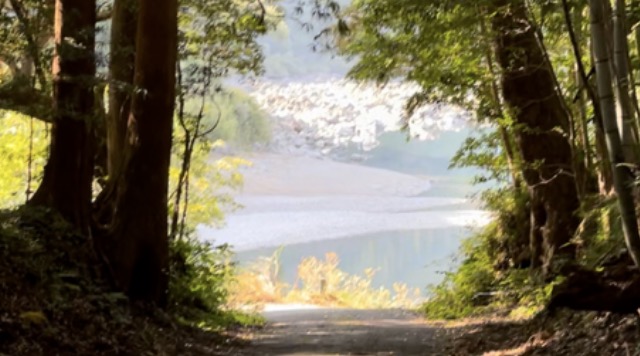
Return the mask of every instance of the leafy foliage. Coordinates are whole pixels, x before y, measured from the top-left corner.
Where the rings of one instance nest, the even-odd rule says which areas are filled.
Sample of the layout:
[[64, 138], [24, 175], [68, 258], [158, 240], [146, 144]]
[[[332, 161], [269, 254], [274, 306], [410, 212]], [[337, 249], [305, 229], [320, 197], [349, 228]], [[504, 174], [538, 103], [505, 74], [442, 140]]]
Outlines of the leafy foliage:
[[126, 353], [140, 354], [194, 354], [183, 347], [184, 343], [221, 343], [221, 337], [215, 334], [197, 335], [183, 327], [170, 316], [158, 311], [140, 313], [141, 309], [133, 308], [127, 298], [121, 293], [113, 292], [104, 275], [98, 270], [89, 240], [71, 231], [68, 224], [57, 215], [46, 210], [22, 208], [16, 211], [0, 211], [0, 280], [3, 286], [0, 290], [0, 332], [2, 336], [2, 352], [13, 355], [26, 355], [47, 354], [53, 352], [67, 352], [96, 355], [110, 355]]
[[[519, 268], [527, 267], [529, 259], [527, 244], [528, 226], [525, 222], [527, 215], [527, 195], [509, 188], [500, 188], [495, 190], [490, 190], [483, 193], [483, 201], [486, 209], [494, 214], [494, 220], [477, 233], [464, 241], [460, 253], [462, 261], [459, 267], [453, 272], [447, 272], [442, 283], [431, 288], [431, 298], [421, 307], [426, 315], [433, 318], [459, 318], [484, 312], [510, 301], [510, 305], [526, 304], [523, 298], [530, 296], [533, 286], [543, 285], [528, 270]], [[532, 302], [539, 303], [543, 301], [537, 299]]]
[[267, 115], [249, 95], [238, 89], [228, 89], [217, 96], [214, 100], [209, 116], [214, 117], [220, 117], [220, 122], [217, 128], [211, 133], [210, 138], [214, 140], [221, 140], [239, 148], [252, 149], [258, 144], [264, 144], [270, 141], [271, 135], [271, 128]]
[[485, 21], [478, 13], [478, 7], [458, 2], [449, 2], [435, 1], [429, 2], [405, 0], [400, 3], [396, 1], [386, 1], [362, 0], [354, 2], [350, 8], [345, 11], [345, 18], [351, 29], [347, 38], [339, 43], [339, 52], [344, 55], [358, 58], [357, 64], [351, 69], [349, 76], [359, 80], [374, 80], [383, 83], [396, 78], [419, 84], [424, 90], [412, 98], [407, 104], [409, 112], [421, 105], [441, 102], [454, 103], [473, 110], [478, 107], [477, 102], [483, 98], [475, 94], [484, 90], [483, 83], [491, 82], [490, 72], [483, 60], [484, 54], [488, 49], [487, 34], [481, 31], [480, 21]]
[[[24, 116], [16, 112], [0, 111], [0, 154], [3, 158], [0, 170], [0, 207], [9, 208], [25, 201], [27, 189], [34, 189], [36, 180], [41, 174], [45, 163], [48, 143], [46, 124]], [[26, 186], [30, 183], [30, 187]]]
[[479, 184], [481, 183], [492, 182], [504, 183], [509, 181], [511, 173], [505, 157], [502, 153], [502, 142], [496, 129], [485, 129], [476, 136], [471, 136], [467, 138], [451, 160], [450, 168], [459, 168], [476, 167], [482, 169], [483, 174], [475, 177], [474, 183]]
[[[225, 156], [218, 158], [212, 157], [211, 150], [223, 145], [222, 141], [216, 141], [212, 143], [208, 141], [202, 141], [197, 146], [192, 159], [190, 172], [189, 197], [187, 208], [188, 225], [191, 229], [201, 224], [219, 226], [223, 223], [225, 211], [232, 210], [238, 207], [231, 195], [233, 191], [241, 187], [243, 180], [242, 175], [237, 171], [240, 167], [249, 165], [251, 163], [243, 158]], [[179, 172], [179, 164], [181, 155], [180, 146], [175, 146], [174, 160], [170, 170], [170, 186], [172, 190], [176, 188]], [[170, 205], [170, 210], [174, 209]]]
[[258, 325], [263, 323], [262, 319], [255, 315], [232, 311], [228, 311], [224, 308], [227, 302], [228, 292], [228, 286], [235, 273], [235, 267], [232, 261], [233, 254], [227, 245], [216, 246], [198, 241], [195, 237], [188, 237], [172, 241], [171, 250], [171, 267], [169, 296], [170, 300], [169, 310], [184, 323], [206, 329], [218, 330], [234, 325]]

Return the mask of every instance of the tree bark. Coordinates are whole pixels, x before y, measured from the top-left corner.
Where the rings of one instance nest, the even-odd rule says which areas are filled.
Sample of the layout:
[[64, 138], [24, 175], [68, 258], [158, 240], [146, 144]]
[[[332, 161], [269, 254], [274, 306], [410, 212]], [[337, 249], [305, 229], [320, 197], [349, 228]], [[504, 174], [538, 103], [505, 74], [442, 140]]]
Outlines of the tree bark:
[[492, 21], [498, 62], [502, 70], [502, 87], [504, 100], [514, 113], [514, 118], [518, 127], [515, 134], [523, 158], [523, 173], [531, 199], [531, 237], [532, 267], [542, 267], [544, 275], [554, 273], [554, 263], [562, 258], [573, 260], [576, 249], [569, 243], [580, 221], [575, 214], [579, 206], [573, 170], [573, 158], [568, 136], [569, 126], [567, 114], [555, 86], [551, 65], [547, 60], [538, 40], [536, 26], [528, 19], [525, 1], [493, 0], [494, 14]]
[[142, 0], [139, 2], [134, 85], [137, 89], [134, 94], [128, 124], [124, 152], [125, 165], [118, 179], [118, 194], [107, 254], [117, 283], [131, 298], [165, 305], [168, 282], [168, 241], [167, 221], [168, 183], [175, 90], [175, 77], [177, 42], [177, 0]]
[[[516, 165], [516, 157], [513, 148], [511, 136], [504, 124], [498, 123], [498, 129], [501, 137], [501, 141], [506, 158], [508, 167], [512, 178], [512, 183], [515, 190], [519, 190], [521, 186], [520, 178], [518, 173], [519, 171]], [[488, 48], [485, 54], [486, 65], [491, 75], [490, 86], [490, 94], [495, 111], [499, 117], [501, 119], [506, 117], [504, 107], [503, 99], [500, 94], [499, 86], [497, 81], [498, 76], [496, 74], [494, 59], [495, 52]], [[481, 33], [486, 34], [488, 33], [485, 21], [480, 21]], [[479, 16], [487, 16], [483, 12], [479, 12]]]
[[633, 177], [630, 169], [623, 164], [625, 160], [624, 153], [616, 121], [616, 114], [615, 99], [613, 93], [609, 52], [606, 46], [607, 41], [604, 23], [603, 9], [605, 5], [603, 0], [589, 0], [590, 10], [592, 41], [594, 48], [596, 70], [597, 86], [608, 150], [612, 167], [614, 187], [618, 197], [618, 203], [622, 219], [623, 230], [628, 251], [637, 267], [640, 262], [640, 236], [638, 232], [638, 226], [632, 192]]
[[117, 176], [119, 167], [123, 161], [123, 152], [127, 128], [127, 122], [130, 111], [131, 96], [133, 92], [133, 87], [135, 56], [135, 49], [136, 17], [136, 0], [114, 0], [112, 14], [109, 72], [109, 110], [107, 120], [108, 175], [113, 178]]
[[115, 0], [111, 13], [112, 22], [111, 29], [109, 72], [109, 90], [108, 111], [105, 117], [104, 133], [107, 135], [100, 150], [105, 151], [106, 161], [106, 182], [94, 205], [94, 219], [98, 229], [112, 221], [118, 192], [118, 181], [125, 159], [124, 154], [127, 131], [127, 124], [131, 109], [131, 102], [134, 89], [134, 79], [137, 21], [137, 0]]
[[620, 134], [624, 156], [627, 163], [638, 164], [638, 141], [636, 133], [634, 111], [630, 95], [629, 86], [629, 70], [627, 60], [628, 49], [626, 28], [624, 10], [625, 12], [625, 4], [624, 0], [616, 0], [613, 15], [613, 27], [614, 37], [613, 50], [616, 73], [617, 93], [619, 107], [617, 123]]
[[55, 10], [55, 51], [53, 63], [54, 120], [52, 128], [50, 154], [41, 184], [29, 204], [46, 206], [56, 209], [72, 224], [83, 232], [89, 231], [93, 160], [91, 126], [94, 104], [93, 84], [95, 73], [95, 55], [94, 51], [95, 37], [95, 0], [57, 0]]

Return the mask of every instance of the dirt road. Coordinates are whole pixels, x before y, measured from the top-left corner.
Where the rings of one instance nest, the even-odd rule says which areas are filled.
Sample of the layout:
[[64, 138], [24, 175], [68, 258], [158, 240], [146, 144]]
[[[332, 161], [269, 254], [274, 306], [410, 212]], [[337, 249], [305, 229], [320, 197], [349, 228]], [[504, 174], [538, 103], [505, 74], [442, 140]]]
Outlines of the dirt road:
[[309, 309], [307, 310], [273, 311], [264, 313], [268, 320], [268, 326], [254, 334], [252, 345], [238, 355], [441, 355], [445, 354], [439, 341], [440, 335], [444, 333], [444, 329], [428, 325], [413, 313], [401, 310], [363, 310], [341, 309]]
[[616, 355], [624, 356], [640, 355], [637, 315], [615, 315], [604, 313], [577, 313], [573, 311], [560, 311], [552, 317], [541, 316], [532, 319], [517, 321], [497, 318], [487, 319], [472, 319], [451, 323], [426, 322], [410, 312], [399, 310], [298, 309], [286, 311], [272, 311], [265, 314], [269, 322], [265, 328], [255, 331], [250, 338], [253, 342], [242, 349], [233, 349], [230, 354], [240, 356], [279, 355], [401, 355], [468, 356], [472, 355], [513, 356], [583, 355], [587, 356]]

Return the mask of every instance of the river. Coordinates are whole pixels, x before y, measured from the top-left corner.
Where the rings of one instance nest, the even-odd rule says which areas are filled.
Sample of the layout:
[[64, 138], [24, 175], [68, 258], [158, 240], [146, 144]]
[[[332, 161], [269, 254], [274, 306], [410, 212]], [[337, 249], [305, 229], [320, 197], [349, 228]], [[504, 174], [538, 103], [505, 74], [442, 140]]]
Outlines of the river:
[[337, 253], [341, 261], [340, 268], [348, 273], [362, 274], [366, 268], [375, 268], [377, 272], [373, 280], [374, 286], [391, 288], [394, 283], [400, 282], [424, 292], [427, 285], [442, 281], [443, 273], [456, 265], [456, 256], [462, 240], [471, 233], [471, 229], [486, 223], [487, 217], [469, 197], [476, 189], [471, 185], [472, 171], [448, 171], [446, 167], [457, 146], [467, 136], [467, 132], [449, 133], [429, 142], [406, 142], [401, 133], [388, 133], [381, 137], [380, 145], [362, 162], [358, 163], [294, 156], [266, 154], [253, 154], [254, 166], [245, 171], [245, 188], [236, 198], [245, 207], [228, 215], [226, 227], [220, 230], [200, 229], [201, 236], [219, 243], [229, 243], [235, 247], [240, 265], [245, 265], [262, 256], [269, 256], [282, 245], [280, 278], [287, 283], [294, 283], [298, 264], [305, 257], [322, 257], [329, 252]]

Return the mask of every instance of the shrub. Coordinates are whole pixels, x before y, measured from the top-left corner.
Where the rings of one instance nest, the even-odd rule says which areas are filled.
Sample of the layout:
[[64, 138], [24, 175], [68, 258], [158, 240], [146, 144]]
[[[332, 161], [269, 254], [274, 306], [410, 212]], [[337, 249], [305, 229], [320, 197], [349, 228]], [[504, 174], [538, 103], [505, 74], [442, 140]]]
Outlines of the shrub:
[[524, 297], [529, 298], [532, 294], [537, 296], [531, 301], [526, 301], [527, 305], [543, 302], [543, 297], [531, 291], [537, 290], [541, 283], [529, 274], [527, 267], [530, 257], [528, 249], [528, 202], [526, 192], [516, 190], [512, 188], [499, 188], [482, 193], [482, 199], [485, 209], [493, 213], [494, 217], [493, 221], [464, 241], [460, 252], [462, 261], [459, 267], [454, 272], [446, 272], [443, 282], [430, 288], [428, 301], [422, 305], [421, 309], [427, 317], [448, 319], [465, 317], [488, 312], [507, 305], [514, 305], [525, 302]]
[[261, 258], [252, 265], [245, 269], [240, 271], [231, 290], [231, 303], [236, 306], [253, 305], [272, 302], [307, 303], [314, 305], [359, 308], [381, 308], [414, 307], [419, 297], [419, 291], [409, 289], [406, 285], [399, 283], [394, 284], [393, 291], [386, 288], [374, 288], [372, 285], [376, 270], [370, 268], [366, 269], [363, 275], [353, 275], [342, 271], [339, 267], [339, 259], [336, 253], [327, 253], [324, 259], [309, 257], [303, 259], [298, 266], [297, 279], [293, 286], [287, 285], [278, 279], [280, 248], [270, 257]]
[[234, 275], [235, 267], [232, 259], [233, 253], [227, 244], [215, 246], [207, 242], [201, 242], [189, 235], [189, 237], [172, 241], [170, 252], [171, 256], [169, 297], [170, 311], [184, 322], [204, 329], [218, 329], [238, 324], [245, 325], [260, 324], [264, 321], [259, 317], [225, 309], [228, 294], [227, 289]]

